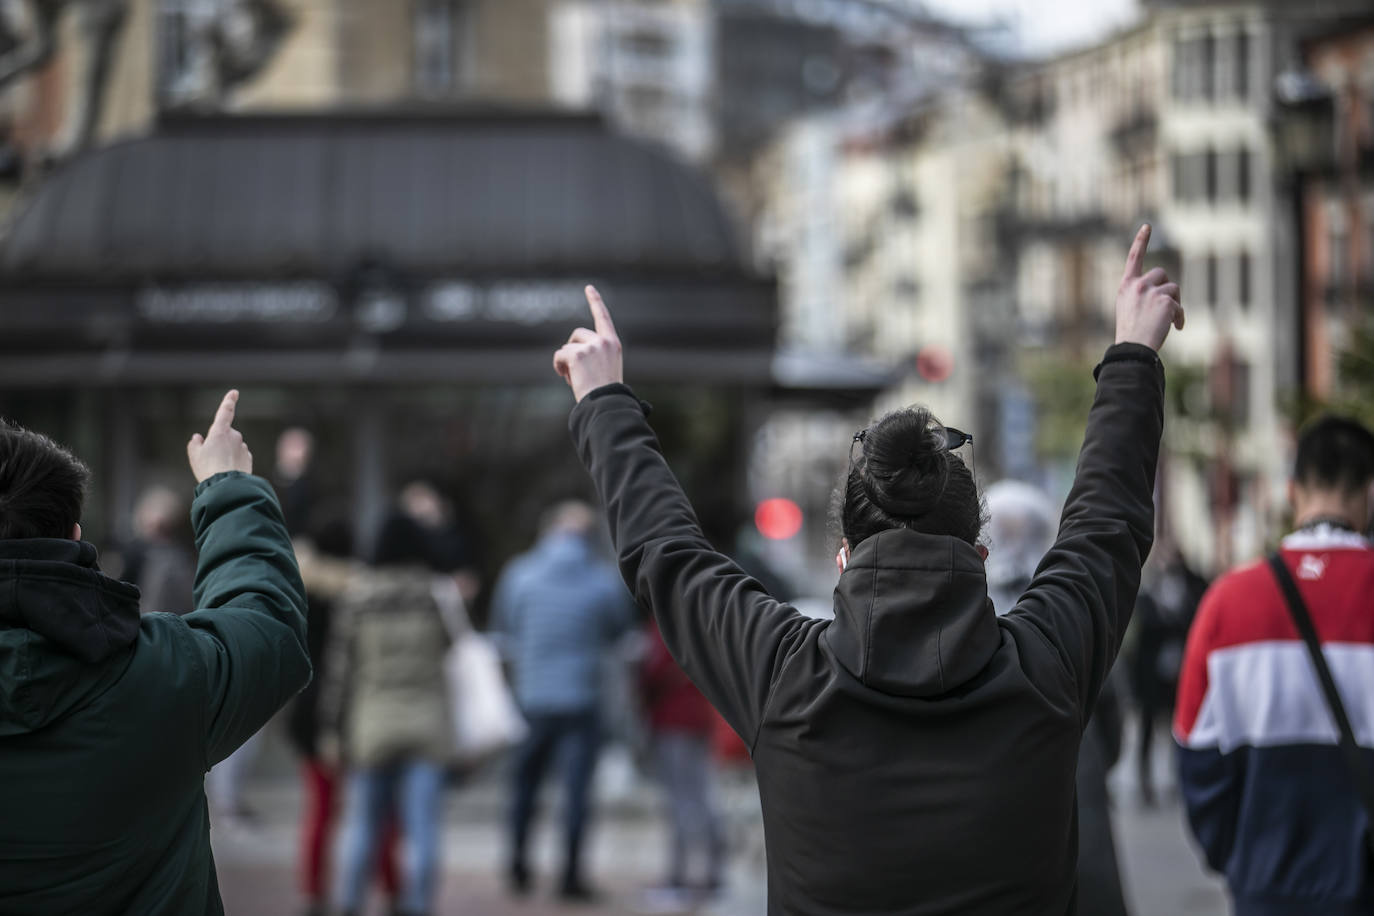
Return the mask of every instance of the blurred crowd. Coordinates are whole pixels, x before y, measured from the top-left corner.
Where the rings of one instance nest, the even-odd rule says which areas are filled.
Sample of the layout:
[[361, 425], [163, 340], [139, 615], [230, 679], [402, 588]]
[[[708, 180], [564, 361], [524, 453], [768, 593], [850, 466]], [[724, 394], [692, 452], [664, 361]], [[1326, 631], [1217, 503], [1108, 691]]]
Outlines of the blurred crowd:
[[[634, 745], [642, 768], [661, 785], [665, 827], [662, 881], [644, 890], [641, 907], [650, 912], [685, 912], [709, 902], [724, 887], [728, 844], [713, 787], [721, 760], [747, 759], [743, 746], [674, 661], [651, 619], [646, 623], [606, 555], [599, 518], [590, 505], [573, 499], [549, 506], [527, 551], [510, 560], [494, 583], [482, 582], [472, 544], [450, 501], [431, 482], [413, 480], [400, 489], [380, 530], [365, 541], [354, 536], [347, 505], [320, 500], [312, 485], [313, 439], [307, 431], [291, 427], [277, 441], [274, 477], [308, 596], [308, 639], [315, 679], [280, 718], [299, 761], [302, 800], [298, 868], [305, 913], [362, 913], [374, 885], [399, 915], [431, 912], [442, 876], [442, 794], [503, 758], [509, 765], [505, 884], [514, 896], [549, 889], [563, 902], [584, 903], [600, 899], [585, 853], [597, 759], [609, 739]], [[1159, 804], [1156, 738], [1175, 716], [1175, 696], [1188, 696], [1193, 718], [1201, 699], [1180, 687], [1189, 635], [1209, 584], [1164, 536], [1151, 554], [1119, 660], [1104, 686], [1084, 735], [1078, 761], [1079, 911], [1094, 914], [1128, 913], [1114, 837], [1113, 812], [1122, 800], [1149, 808]], [[1355, 519], [1374, 472], [1368, 431], [1350, 420], [1323, 421], [1300, 444], [1293, 505], [1299, 530], [1284, 548], [1299, 551], [1341, 544], [1370, 551]], [[996, 612], [1006, 613], [1031, 584], [1059, 529], [1059, 508], [1045, 491], [1019, 480], [1003, 480], [985, 488], [988, 594]], [[140, 496], [133, 521], [136, 537], [120, 551], [121, 577], [140, 586], [143, 612], [191, 608], [197, 557], [185, 522], [188, 507], [175, 490], [156, 485]], [[245, 801], [244, 781], [259, 750], [261, 732], [211, 770], [206, 784], [216, 827], [252, 833], [259, 816]], [[562, 789], [561, 872], [537, 875], [527, 851], [539, 790], [552, 772]], [[1128, 745], [1139, 799], [1114, 800], [1107, 780]], [[760, 557], [747, 551], [742, 561], [775, 595], [790, 599], [791, 586]], [[1194, 820], [1208, 816], [1188, 796], [1187, 728], [1174, 734], [1186, 749], [1182, 789]], [[487, 594], [489, 627], [479, 632], [469, 612]], [[1307, 553], [1298, 574], [1316, 582], [1325, 573]], [[633, 677], [608, 677], [608, 668], [628, 661]], [[1208, 649], [1195, 634], [1195, 664], [1206, 665]], [[1262, 670], [1243, 683], [1246, 691], [1262, 691]], [[1362, 661], [1346, 678], [1374, 675]]]
[[[509, 763], [508, 867], [502, 879], [516, 897], [540, 890], [527, 850], [540, 788], [555, 773], [562, 791], [562, 871], [548, 889], [566, 903], [590, 903], [602, 898], [584, 862], [596, 763], [608, 738], [633, 745], [640, 768], [661, 784], [666, 828], [663, 880], [643, 891], [645, 908], [679, 913], [710, 900], [723, 888], [726, 838], [713, 793], [718, 752], [738, 759], [742, 746], [673, 660], [652, 622], [646, 623], [605, 554], [600, 523], [591, 505], [572, 499], [549, 506], [527, 551], [511, 559], [495, 583], [482, 582], [471, 541], [449, 500], [429, 481], [413, 480], [399, 489], [389, 515], [370, 539], [355, 537], [346, 504], [318, 500], [310, 468], [315, 443], [309, 431], [293, 426], [279, 435], [273, 477], [306, 589], [313, 680], [280, 717], [211, 770], [206, 783], [215, 827], [251, 838], [263, 820], [244, 792], [266, 732], [279, 724], [299, 761], [301, 805], [298, 875], [306, 914], [361, 913], [374, 886], [398, 915], [432, 912], [441, 875], [443, 792], [489, 770], [498, 757]], [[196, 560], [183, 497], [158, 484], [139, 496], [131, 540], [115, 558], [120, 577], [139, 586], [143, 613], [192, 610]], [[468, 612], [489, 584], [489, 629], [478, 633]], [[500, 661], [489, 668], [474, 643]]]

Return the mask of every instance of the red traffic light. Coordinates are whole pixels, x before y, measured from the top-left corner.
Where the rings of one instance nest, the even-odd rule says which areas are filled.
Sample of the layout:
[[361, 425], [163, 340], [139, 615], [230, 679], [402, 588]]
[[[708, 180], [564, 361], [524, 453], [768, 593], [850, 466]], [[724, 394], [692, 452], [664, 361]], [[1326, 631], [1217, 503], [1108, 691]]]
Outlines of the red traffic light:
[[942, 382], [948, 379], [952, 373], [954, 365], [953, 355], [945, 347], [937, 345], [929, 345], [922, 348], [917, 354], [916, 363], [917, 372], [924, 381], [935, 383]]
[[796, 535], [801, 529], [803, 518], [802, 510], [794, 501], [784, 498], [772, 498], [760, 502], [756, 508], [755, 523], [758, 530], [764, 537], [773, 540], [786, 540]]

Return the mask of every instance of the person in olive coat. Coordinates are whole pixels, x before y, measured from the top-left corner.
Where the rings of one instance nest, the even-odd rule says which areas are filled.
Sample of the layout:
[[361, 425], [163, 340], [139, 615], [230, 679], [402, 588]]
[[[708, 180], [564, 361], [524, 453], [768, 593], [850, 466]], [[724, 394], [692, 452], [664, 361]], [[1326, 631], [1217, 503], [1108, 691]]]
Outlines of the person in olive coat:
[[211, 849], [204, 777], [209, 768], [233, 752], [311, 679], [305, 639], [305, 594], [278, 503], [268, 482], [251, 475], [252, 456], [233, 424], [238, 393], [227, 393], [207, 434], [188, 442], [189, 463], [198, 482], [191, 511], [198, 553], [194, 611], [181, 616], [168, 613], [139, 614], [139, 589], [101, 574], [95, 546], [81, 539], [80, 517], [88, 472], [78, 459], [43, 435], [0, 424], [0, 812], [0, 912], [10, 916], [88, 915], [191, 916], [223, 913]]

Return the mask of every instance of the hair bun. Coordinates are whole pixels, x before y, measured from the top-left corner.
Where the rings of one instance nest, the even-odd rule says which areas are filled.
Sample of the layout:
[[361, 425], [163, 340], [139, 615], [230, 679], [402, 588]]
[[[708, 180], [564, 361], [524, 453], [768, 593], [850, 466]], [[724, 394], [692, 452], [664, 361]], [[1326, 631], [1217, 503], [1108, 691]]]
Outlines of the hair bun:
[[949, 481], [950, 471], [949, 455], [942, 430], [927, 408], [913, 408], [891, 414], [868, 431], [863, 442], [864, 462], [861, 478], [866, 494], [882, 510], [892, 516], [914, 518], [924, 515], [938, 505]]

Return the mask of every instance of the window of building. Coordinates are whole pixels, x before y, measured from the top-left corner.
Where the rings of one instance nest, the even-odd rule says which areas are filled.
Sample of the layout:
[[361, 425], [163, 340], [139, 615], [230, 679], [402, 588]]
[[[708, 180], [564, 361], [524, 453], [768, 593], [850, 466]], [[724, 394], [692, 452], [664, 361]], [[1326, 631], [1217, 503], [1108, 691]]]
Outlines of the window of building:
[[1249, 99], [1250, 67], [1250, 53], [1251, 43], [1249, 33], [1242, 29], [1236, 33], [1235, 40], [1233, 64], [1234, 68], [1233, 81], [1233, 90], [1236, 97], [1243, 101]]
[[1184, 39], [1176, 37], [1172, 44], [1171, 61], [1172, 65], [1171, 74], [1171, 94], [1174, 99], [1184, 99], [1186, 84], [1186, 63], [1187, 43]]
[[1195, 202], [1209, 194], [1209, 186], [1206, 157], [1201, 153], [1182, 153], [1174, 155], [1173, 160], [1175, 199], [1181, 202]]
[[454, 0], [415, 0], [413, 11], [413, 79], [417, 94], [424, 96], [440, 96], [449, 94], [457, 88], [458, 63], [457, 59], [459, 4]]
[[907, 301], [913, 301], [917, 299], [920, 287], [915, 278], [909, 275], [900, 275], [893, 281], [893, 293], [896, 298]]
[[1242, 309], [1248, 309], [1251, 303], [1252, 295], [1252, 272], [1253, 268], [1251, 254], [1247, 251], [1242, 251], [1237, 258], [1238, 269], [1237, 301]]
[[1216, 41], [1211, 33], [1207, 33], [1200, 39], [1198, 55], [1199, 59], [1197, 65], [1199, 72], [1199, 91], [1202, 98], [1211, 101], [1215, 96]]
[[1245, 427], [1250, 422], [1251, 366], [1242, 359], [1235, 358], [1230, 363], [1229, 400], [1229, 415], [1234, 424], [1239, 427]]
[[1216, 150], [1209, 148], [1203, 155], [1204, 185], [1206, 197], [1209, 202], [1216, 202], [1218, 195], [1218, 158]]
[[1173, 48], [1173, 93], [1175, 98], [1186, 100], [1195, 100], [1199, 98], [1210, 98], [1212, 85], [1211, 70], [1213, 55], [1209, 37], [1176, 38]]
[[668, 36], [660, 32], [640, 29], [628, 32], [622, 36], [621, 45], [626, 51], [639, 56], [659, 58], [668, 56], [672, 49], [672, 43]]
[[1237, 165], [1236, 187], [1238, 199], [1243, 203], [1248, 203], [1251, 198], [1252, 152], [1247, 149], [1241, 149], [1237, 154]]
[[1328, 285], [1334, 293], [1339, 294], [1346, 282], [1349, 272], [1348, 256], [1349, 238], [1347, 229], [1345, 207], [1338, 201], [1333, 201], [1327, 206], [1328, 234]]
[[1208, 305], [1215, 306], [1219, 299], [1219, 263], [1216, 254], [1209, 254], [1205, 259], [1204, 265], [1206, 294], [1206, 301]]
[[158, 7], [157, 38], [158, 93], [162, 101], [172, 103], [188, 101], [213, 90], [213, 64], [212, 49], [207, 37], [211, 25], [224, 4], [224, 0], [162, 0]]

